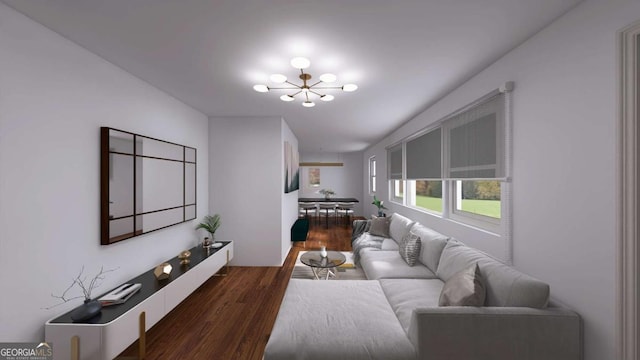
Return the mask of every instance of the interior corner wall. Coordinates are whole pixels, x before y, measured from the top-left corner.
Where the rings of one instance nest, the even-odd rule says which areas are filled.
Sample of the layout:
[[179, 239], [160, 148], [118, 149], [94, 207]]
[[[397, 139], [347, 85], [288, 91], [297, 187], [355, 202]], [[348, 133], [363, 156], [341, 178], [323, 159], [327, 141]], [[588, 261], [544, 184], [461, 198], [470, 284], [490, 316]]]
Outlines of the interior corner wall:
[[[388, 200], [388, 184], [386, 180], [386, 154], [384, 148], [451, 113], [507, 81], [514, 81], [513, 108], [513, 266], [550, 284], [552, 299], [566, 305], [580, 314], [584, 324], [584, 352], [586, 360], [616, 359], [616, 311], [617, 177], [617, 134], [619, 130], [617, 89], [620, 85], [618, 81], [617, 31], [640, 19], [640, 2], [586, 0], [380, 142], [365, 151], [365, 159], [374, 154], [378, 161], [380, 180], [377, 185], [384, 200]], [[492, 243], [483, 232], [469, 230], [464, 226], [391, 204], [391, 208], [483, 250]]]
[[[299, 190], [288, 193], [281, 192], [282, 196], [282, 210], [281, 219], [282, 223], [281, 232], [281, 262], [283, 264], [291, 248], [291, 228], [298, 217], [298, 196]], [[299, 150], [298, 140], [284, 119], [281, 120], [282, 145], [286, 141], [290, 143], [294, 149]], [[281, 173], [281, 183], [283, 187], [285, 179], [284, 172], [285, 167], [284, 158], [284, 146], [282, 146], [283, 154], [281, 157], [281, 164], [283, 170]], [[301, 159], [299, 155], [297, 159]], [[301, 179], [299, 175], [297, 179]]]
[[234, 240], [234, 258], [231, 265], [240, 266], [280, 266], [282, 262], [282, 195], [284, 191], [283, 172], [283, 149], [281, 117], [211, 117], [209, 125], [209, 168], [210, 190], [209, 208], [211, 213], [221, 214], [222, 224], [216, 234], [216, 240]]
[[[0, 3], [0, 114], [0, 282], [3, 294], [0, 298], [0, 342], [39, 342], [44, 340], [44, 322], [81, 304], [82, 300], [77, 299], [48, 310], [42, 309], [59, 303], [50, 294], [61, 295], [84, 265], [85, 274], [91, 279], [101, 268], [117, 270], [106, 275], [103, 282], [92, 295], [96, 296], [134, 277], [196, 244], [195, 220], [107, 246], [100, 246], [100, 126], [108, 126], [195, 147], [198, 151], [197, 180], [198, 217], [208, 212], [208, 120], [206, 116]], [[75, 296], [82, 294], [76, 286], [68, 295]]]
[[326, 152], [305, 152], [301, 154], [301, 162], [341, 162], [344, 166], [324, 166], [318, 167], [320, 170], [320, 186], [315, 188], [309, 186], [308, 167], [301, 167], [300, 197], [323, 197], [317, 190], [329, 188], [336, 192], [335, 197], [352, 197], [358, 199], [359, 203], [354, 208], [354, 214], [359, 215], [370, 216], [369, 212], [363, 213], [363, 204], [370, 203], [371, 197], [366, 190], [366, 195], [363, 196], [361, 180], [368, 175], [368, 171], [363, 173], [362, 165], [363, 159], [363, 152], [336, 153]]

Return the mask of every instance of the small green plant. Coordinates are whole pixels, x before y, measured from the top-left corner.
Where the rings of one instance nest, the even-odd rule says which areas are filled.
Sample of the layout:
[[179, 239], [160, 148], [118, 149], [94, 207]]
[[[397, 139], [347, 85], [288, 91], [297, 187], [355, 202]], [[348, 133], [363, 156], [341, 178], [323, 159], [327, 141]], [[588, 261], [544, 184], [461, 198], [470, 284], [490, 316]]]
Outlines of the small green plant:
[[332, 189], [328, 188], [329, 189], [322, 189], [318, 191], [320, 193], [326, 196], [329, 195], [335, 195], [335, 193]]
[[213, 215], [209, 215], [205, 216], [204, 221], [198, 224], [196, 228], [197, 229], [203, 229], [210, 233], [210, 234], [213, 240], [213, 238], [215, 233], [221, 224], [221, 218], [219, 214], [215, 214]]
[[383, 209], [388, 209], [383, 205], [383, 201], [380, 200], [374, 195], [372, 204], [376, 206], [377, 207], [379, 211]]

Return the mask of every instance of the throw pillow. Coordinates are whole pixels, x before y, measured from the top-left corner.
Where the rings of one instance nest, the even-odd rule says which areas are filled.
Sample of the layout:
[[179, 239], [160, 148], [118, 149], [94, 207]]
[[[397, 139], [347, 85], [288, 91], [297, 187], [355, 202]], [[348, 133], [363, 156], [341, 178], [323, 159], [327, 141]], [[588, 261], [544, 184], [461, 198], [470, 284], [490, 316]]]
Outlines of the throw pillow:
[[399, 245], [399, 253], [402, 258], [410, 267], [414, 266], [421, 252], [421, 240], [419, 236], [412, 232], [408, 232], [402, 239]]
[[384, 237], [389, 238], [390, 236], [389, 234], [390, 218], [386, 217], [376, 217], [374, 216], [371, 221], [371, 225], [368, 232], [372, 235]]
[[486, 298], [486, 289], [477, 263], [470, 267], [462, 270], [452, 276], [445, 284], [442, 290], [439, 300], [439, 306], [483, 306]]

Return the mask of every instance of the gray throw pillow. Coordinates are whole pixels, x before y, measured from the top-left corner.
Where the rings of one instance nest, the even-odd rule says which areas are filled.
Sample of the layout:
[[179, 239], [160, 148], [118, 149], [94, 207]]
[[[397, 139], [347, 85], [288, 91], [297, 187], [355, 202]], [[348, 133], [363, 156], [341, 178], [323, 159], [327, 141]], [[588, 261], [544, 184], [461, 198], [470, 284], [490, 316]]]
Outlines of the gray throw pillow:
[[477, 263], [470, 267], [462, 270], [452, 276], [445, 284], [442, 290], [439, 300], [439, 306], [484, 306], [486, 295], [486, 288]]
[[371, 221], [371, 224], [368, 232], [372, 235], [384, 237], [388, 238], [390, 237], [389, 233], [390, 219], [389, 217], [376, 217], [374, 216]]
[[399, 253], [402, 258], [410, 267], [414, 266], [421, 252], [421, 240], [419, 236], [412, 232], [408, 232], [402, 239], [399, 245]]

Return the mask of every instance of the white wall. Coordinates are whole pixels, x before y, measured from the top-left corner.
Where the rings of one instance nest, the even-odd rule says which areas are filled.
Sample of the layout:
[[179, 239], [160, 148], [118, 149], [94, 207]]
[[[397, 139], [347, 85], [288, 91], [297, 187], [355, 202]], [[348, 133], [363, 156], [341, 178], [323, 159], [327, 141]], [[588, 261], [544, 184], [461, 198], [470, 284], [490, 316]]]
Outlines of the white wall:
[[0, 110], [0, 248], [0, 282], [3, 294], [0, 298], [0, 342], [40, 341], [44, 339], [43, 322], [80, 304], [81, 298], [50, 310], [41, 309], [57, 303], [49, 294], [63, 292], [84, 265], [86, 275], [93, 276], [101, 267], [119, 269], [108, 274], [94, 296], [151, 268], [196, 243], [195, 221], [183, 224], [107, 246], [100, 246], [100, 126], [109, 126], [196, 147], [198, 151], [198, 215], [206, 214], [208, 205], [208, 121], [204, 115], [21, 15], [0, 3]]
[[[285, 193], [282, 190], [282, 207], [281, 219], [282, 223], [281, 228], [281, 258], [283, 263], [285, 261], [291, 247], [291, 227], [298, 217], [298, 195], [299, 191], [294, 191], [289, 193]], [[294, 133], [293, 133], [284, 119], [281, 119], [281, 130], [282, 142], [287, 141], [292, 145], [294, 149], [299, 149], [298, 145], [298, 141]], [[283, 170], [285, 169], [284, 160], [284, 152], [281, 157], [282, 167]], [[284, 170], [280, 174], [282, 174], [281, 184], [284, 185]]]
[[[283, 262], [285, 222], [283, 204], [290, 206], [290, 198], [298, 192], [293, 192], [284, 197], [284, 167], [283, 123], [281, 117], [211, 117], [210, 122], [210, 179], [211, 193], [209, 206], [211, 213], [219, 213], [222, 218], [222, 224], [216, 235], [216, 239], [229, 239], [235, 241], [233, 265], [242, 266], [280, 266]], [[291, 134], [287, 134], [288, 139], [296, 139]]]
[[[616, 190], [617, 128], [616, 31], [640, 18], [640, 2], [616, 1], [586, 1], [470, 80], [385, 139], [365, 152], [365, 159], [375, 154], [381, 166], [379, 188], [386, 194], [384, 147], [468, 103], [506, 81], [513, 80], [516, 85], [513, 104], [514, 134], [513, 209], [514, 221], [513, 245], [514, 267], [547, 282], [551, 285], [552, 297], [576, 310], [584, 319], [585, 360], [615, 359], [616, 259]], [[493, 251], [491, 241], [480, 231], [463, 230], [462, 226], [433, 220], [432, 217], [393, 206], [393, 209], [425, 222], [446, 233], [452, 233], [455, 227], [460, 239], [484, 250]]]
[[[306, 152], [301, 154], [301, 162], [342, 162], [344, 166], [320, 166], [320, 179], [321, 183], [319, 188], [312, 188], [308, 186], [308, 171], [309, 167], [301, 167], [300, 197], [321, 197], [324, 195], [316, 193], [318, 190], [329, 188], [336, 192], [335, 197], [353, 197], [360, 201], [353, 210], [356, 215], [363, 215], [363, 203], [371, 203], [372, 197], [367, 194], [363, 198], [362, 180], [363, 176], [367, 176], [368, 172], [363, 173], [362, 165], [363, 159], [363, 152], [338, 153], [322, 152], [320, 153]], [[365, 217], [371, 214], [365, 213]]]

